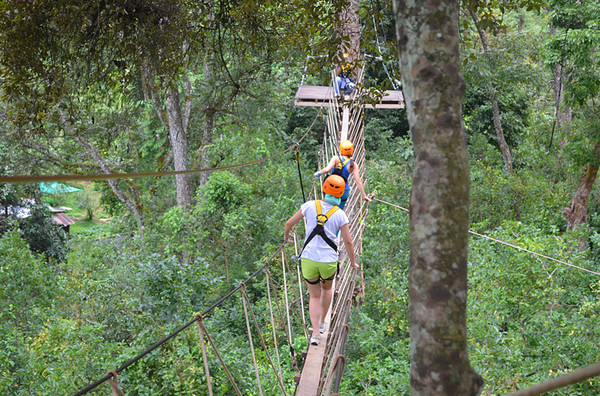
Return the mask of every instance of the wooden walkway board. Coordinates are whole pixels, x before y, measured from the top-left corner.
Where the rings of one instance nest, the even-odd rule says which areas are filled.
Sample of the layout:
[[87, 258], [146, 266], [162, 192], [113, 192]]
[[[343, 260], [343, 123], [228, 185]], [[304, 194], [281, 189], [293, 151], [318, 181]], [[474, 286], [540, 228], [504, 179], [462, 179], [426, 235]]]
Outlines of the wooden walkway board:
[[303, 368], [302, 368], [300, 381], [297, 388], [297, 396], [317, 396], [321, 378], [321, 371], [325, 355], [326, 343], [328, 337], [328, 333], [327, 331], [321, 335], [321, 340], [319, 345], [309, 345], [308, 352]]
[[[330, 107], [333, 94], [333, 88], [329, 86], [321, 86], [303, 85], [299, 87], [295, 97], [295, 105], [299, 106]], [[402, 92], [398, 90], [386, 90], [380, 102], [374, 105], [369, 104], [365, 104], [365, 107], [370, 108], [382, 108], [395, 109], [404, 108], [404, 102]]]
[[325, 106], [331, 106], [330, 98], [331, 99], [333, 95], [333, 88], [329, 86], [321, 86], [301, 85], [298, 89], [295, 98], [295, 105], [300, 106], [318, 106], [316, 107]]
[[386, 90], [383, 97], [379, 103], [374, 106], [370, 104], [365, 104], [365, 108], [378, 108], [397, 109], [404, 108], [404, 101], [402, 91], [396, 90]]

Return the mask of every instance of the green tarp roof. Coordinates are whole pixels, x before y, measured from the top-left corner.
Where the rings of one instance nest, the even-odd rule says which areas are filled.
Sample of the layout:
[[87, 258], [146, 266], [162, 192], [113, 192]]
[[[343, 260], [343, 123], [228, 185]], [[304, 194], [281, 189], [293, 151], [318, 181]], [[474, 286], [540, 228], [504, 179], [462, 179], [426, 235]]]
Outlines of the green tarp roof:
[[73, 187], [68, 186], [60, 183], [54, 182], [48, 183], [40, 182], [40, 188], [43, 193], [55, 194], [72, 192], [81, 191], [81, 189]]

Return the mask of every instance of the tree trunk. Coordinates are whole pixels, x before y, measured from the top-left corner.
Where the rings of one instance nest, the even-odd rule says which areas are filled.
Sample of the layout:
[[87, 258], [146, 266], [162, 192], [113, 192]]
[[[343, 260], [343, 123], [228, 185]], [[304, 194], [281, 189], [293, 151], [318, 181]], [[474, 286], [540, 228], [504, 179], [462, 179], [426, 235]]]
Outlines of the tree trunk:
[[[112, 190], [120, 201], [124, 204], [135, 217], [139, 232], [142, 234], [144, 229], [144, 223], [142, 213], [142, 206], [137, 186], [130, 184], [133, 199], [124, 192], [119, 185], [117, 179], [108, 179], [107, 181]], [[113, 173], [108, 164], [96, 147], [79, 135], [78, 135], [73, 126], [64, 112], [60, 112], [60, 118], [64, 127], [82, 147], [86, 149], [98, 164], [103, 172], [107, 174]]]
[[493, 91], [490, 96], [490, 100], [492, 107], [492, 111], [494, 128], [496, 133], [497, 139], [501, 152], [503, 156], [503, 160], [508, 173], [511, 174], [513, 173], [513, 169], [512, 156], [504, 135], [500, 117], [500, 112], [496, 94], [495, 88], [492, 88]]
[[[505, 138], [502, 126], [499, 107], [497, 97], [497, 91], [492, 82], [491, 84], [488, 99], [489, 99], [492, 107], [492, 111], [493, 123], [496, 134], [499, 147], [503, 156], [503, 160], [508, 173], [513, 174], [513, 164], [511, 152]], [[477, 14], [469, 9], [469, 12], [477, 29], [482, 45], [483, 52], [487, 55], [489, 52], [489, 47], [485, 33], [480, 26], [479, 20]]]
[[[571, 134], [572, 108], [563, 104], [563, 96], [564, 88], [563, 83], [564, 79], [563, 70], [563, 61], [558, 63], [553, 65], [553, 80], [552, 87], [554, 92], [556, 125], [553, 127], [551, 139], [549, 146], [551, 148], [553, 139], [555, 132], [559, 133], [560, 138], [559, 142], [561, 150], [565, 147]], [[550, 24], [550, 35], [555, 36], [556, 32], [556, 28]]]
[[[597, 165], [592, 166], [588, 164], [584, 169], [584, 175], [580, 178], [577, 189], [569, 207], [564, 208], [563, 215], [567, 222], [567, 231], [574, 230], [578, 228], [582, 224], [587, 222], [587, 211], [589, 198], [595, 182], [596, 181], [599, 168]], [[580, 238], [578, 247], [580, 251], [584, 250], [587, 245], [587, 239]], [[598, 142], [594, 149], [597, 155], [600, 156], [600, 142]]]
[[451, 0], [431, 0], [426, 7], [415, 1], [394, 0], [394, 7], [403, 84], [408, 116], [415, 152], [415, 164], [410, 202], [410, 230], [409, 315], [411, 346], [411, 395], [479, 395], [484, 381], [471, 367], [468, 359], [466, 329], [468, 231], [469, 223], [469, 178], [466, 136], [462, 122], [461, 106], [465, 85], [461, 75], [458, 48], [458, 2]]
[[[161, 98], [160, 91], [160, 87], [156, 85], [155, 80], [150, 67], [147, 61], [142, 65], [141, 72], [145, 96], [149, 93], [155, 108], [156, 113], [168, 134], [171, 146], [171, 150], [168, 157], [173, 156], [174, 168], [177, 171], [185, 171], [189, 170], [188, 157], [188, 149], [186, 132], [189, 119], [191, 104], [191, 87], [188, 80], [185, 81], [185, 102], [186, 108], [183, 110], [179, 98], [179, 93], [177, 87], [171, 87], [166, 90], [166, 111]], [[189, 178], [188, 174], [176, 175], [177, 204], [187, 210], [191, 204], [191, 196]]]
[[343, 40], [341, 44], [341, 51], [350, 54], [348, 62], [353, 63], [360, 57], [360, 36], [361, 32], [360, 27], [359, 4], [359, 0], [349, 0], [347, 7], [343, 8], [338, 18], [340, 22], [340, 31], [337, 32], [339, 37], [347, 37], [347, 41]]
[[557, 129], [561, 137], [560, 140], [560, 145], [561, 149], [564, 148], [568, 141], [571, 134], [572, 108], [570, 106], [566, 106], [563, 102], [563, 69], [562, 65], [558, 64], [554, 66], [553, 81], [553, 88], [555, 96], [555, 105]]
[[[188, 150], [187, 139], [184, 127], [184, 119], [182, 116], [182, 111], [179, 98], [179, 91], [175, 88], [171, 88], [167, 91], [166, 106], [169, 129], [169, 136], [174, 158], [174, 167], [175, 171], [185, 171], [189, 170], [188, 163]], [[176, 174], [177, 204], [187, 211], [191, 205], [191, 196], [189, 182], [189, 174]]]
[[[212, 95], [208, 95], [208, 99], [203, 106], [203, 112], [205, 117], [203, 131], [203, 138], [200, 156], [200, 164], [201, 169], [211, 168], [211, 158], [210, 153], [213, 140], [213, 136], [215, 124], [215, 105]], [[208, 90], [214, 77], [214, 51], [213, 47], [209, 45], [205, 50], [204, 75], [204, 88]], [[214, 1], [209, 2], [209, 13], [207, 18], [209, 22], [209, 28], [213, 30], [215, 16]], [[199, 186], [205, 185], [208, 181], [210, 177], [210, 172], [201, 172], [200, 177]]]
[[[206, 109], [205, 116], [203, 131], [203, 143], [201, 149], [201, 169], [211, 168], [211, 158], [210, 154], [211, 146], [213, 141], [213, 137], [215, 121], [215, 112], [209, 109]], [[210, 177], [211, 173], [209, 172], [202, 172], [200, 175], [200, 184], [201, 186], [205, 185], [208, 181]]]

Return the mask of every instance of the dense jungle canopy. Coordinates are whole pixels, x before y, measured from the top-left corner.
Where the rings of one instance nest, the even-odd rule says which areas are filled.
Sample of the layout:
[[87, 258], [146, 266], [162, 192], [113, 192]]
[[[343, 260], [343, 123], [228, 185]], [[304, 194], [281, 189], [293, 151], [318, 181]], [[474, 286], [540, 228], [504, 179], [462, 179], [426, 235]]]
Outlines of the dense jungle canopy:
[[[145, 0], [0, 1], [0, 177], [51, 175], [87, 175], [181, 171], [176, 176], [67, 180], [61, 190], [42, 189], [39, 182], [0, 182], [0, 389], [2, 395], [51, 395], [76, 393], [205, 310], [257, 270], [282, 242], [284, 223], [303, 203], [303, 190], [313, 186], [327, 126], [321, 108], [294, 107], [294, 95], [301, 84], [328, 86], [340, 56], [339, 46], [349, 38], [340, 33], [338, 16], [349, 5], [347, 1]], [[600, 3], [596, 0], [442, 0], [432, 2], [454, 11], [462, 77], [447, 69], [457, 87], [455, 105], [466, 139], [464, 168], [446, 166], [449, 176], [464, 175], [470, 182], [454, 214], [469, 227], [464, 229], [466, 277], [466, 345], [470, 367], [484, 380], [482, 395], [497, 395], [516, 391], [597, 362], [600, 351], [600, 196], [596, 182], [600, 161], [600, 54]], [[415, 264], [415, 220], [400, 208], [430, 209], [436, 190], [414, 189], [430, 181], [422, 168], [431, 143], [423, 129], [436, 139], [451, 121], [428, 128], [409, 110], [365, 109], [365, 187], [381, 201], [371, 201], [362, 241], [361, 293], [353, 302], [340, 395], [402, 395], [411, 393], [411, 364], [415, 314], [408, 309], [415, 287], [408, 269]], [[364, 89], [402, 89], [410, 97], [430, 76], [425, 69], [411, 76], [406, 67], [421, 48], [396, 36], [411, 30], [407, 1], [360, 0], [360, 59], [364, 67]], [[198, 331], [185, 331], [118, 374], [125, 394], [208, 395]], [[217, 307], [204, 321], [243, 394], [258, 394], [240, 299]], [[294, 368], [287, 349], [307, 349], [296, 295], [293, 338], [279, 340], [287, 393], [294, 393]], [[260, 324], [287, 327], [282, 318], [270, 319], [264, 281], [245, 285]], [[600, 395], [600, 379], [595, 377], [552, 392], [557, 395]], [[234, 392], [215, 355], [210, 355], [214, 394], [227, 395]], [[271, 157], [297, 144], [300, 163], [292, 150], [258, 164], [208, 172], [185, 171], [229, 167]], [[75, 221], [67, 229], [56, 224], [52, 207]], [[262, 384], [264, 395], [282, 394], [276, 381]], [[271, 369], [265, 355], [255, 357], [263, 373]], [[107, 394], [106, 383], [91, 393]], [[284, 275], [270, 274], [279, 286]], [[448, 321], [448, 334], [460, 332]]]

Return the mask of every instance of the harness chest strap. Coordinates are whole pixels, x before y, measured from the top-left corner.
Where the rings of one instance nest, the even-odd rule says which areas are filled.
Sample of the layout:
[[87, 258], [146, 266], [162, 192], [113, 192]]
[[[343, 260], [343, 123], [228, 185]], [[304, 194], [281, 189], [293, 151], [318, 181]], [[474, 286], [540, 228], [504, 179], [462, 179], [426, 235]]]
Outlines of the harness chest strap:
[[325, 233], [324, 226], [325, 222], [340, 208], [338, 206], [334, 206], [328, 210], [326, 214], [322, 214], [321, 202], [319, 199], [315, 201], [317, 216], [317, 223], [310, 234], [306, 240], [302, 249], [303, 250], [314, 237], [318, 235], [333, 249], [337, 252], [337, 246]]
[[337, 168], [339, 169], [343, 169], [351, 160], [350, 158], [344, 157], [346, 158], [342, 161], [343, 160], [338, 161]]

